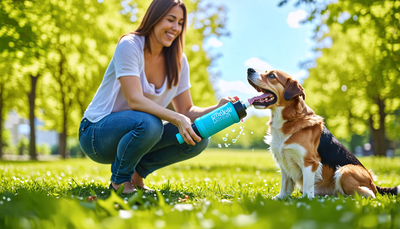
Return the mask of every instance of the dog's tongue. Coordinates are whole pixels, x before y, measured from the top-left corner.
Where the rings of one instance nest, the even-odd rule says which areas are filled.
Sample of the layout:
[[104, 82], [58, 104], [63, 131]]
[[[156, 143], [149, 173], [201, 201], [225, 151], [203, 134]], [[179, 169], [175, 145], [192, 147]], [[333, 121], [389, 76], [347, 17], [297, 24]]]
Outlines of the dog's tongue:
[[253, 102], [257, 100], [266, 98], [272, 94], [270, 93], [266, 93], [259, 96], [256, 96], [252, 98], [248, 99], [248, 102], [251, 104], [255, 103]]

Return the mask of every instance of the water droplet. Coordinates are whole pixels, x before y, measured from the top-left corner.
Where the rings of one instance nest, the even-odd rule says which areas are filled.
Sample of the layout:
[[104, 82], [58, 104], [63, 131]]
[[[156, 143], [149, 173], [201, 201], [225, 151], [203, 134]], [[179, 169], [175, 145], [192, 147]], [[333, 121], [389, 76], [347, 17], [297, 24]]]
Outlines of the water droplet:
[[232, 143], [235, 143], [236, 141], [236, 139], [232, 139]]
[[230, 135], [228, 133], [224, 136], [228, 137]]
[[235, 129], [232, 129], [232, 132], [235, 132]]
[[241, 127], [240, 125], [240, 129], [243, 129], [242, 125]]
[[225, 145], [225, 147], [228, 147], [229, 146], [226, 142]]
[[253, 134], [253, 132], [250, 133]]
[[221, 144], [218, 144], [218, 147], [221, 148], [222, 147]]
[[242, 134], [245, 135], [245, 133]]
[[227, 141], [227, 138], [225, 137], [221, 138], [225, 141]]

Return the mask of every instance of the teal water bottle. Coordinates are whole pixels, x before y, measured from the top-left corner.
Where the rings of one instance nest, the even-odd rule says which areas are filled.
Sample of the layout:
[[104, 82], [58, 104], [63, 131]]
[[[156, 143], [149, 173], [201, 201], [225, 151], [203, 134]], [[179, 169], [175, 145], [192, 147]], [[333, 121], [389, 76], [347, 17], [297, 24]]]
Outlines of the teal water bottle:
[[[239, 101], [233, 102], [235, 103], [230, 102], [196, 119], [192, 126], [195, 133], [203, 139], [208, 138], [213, 135], [233, 124], [238, 122], [247, 115], [246, 110], [251, 104], [247, 101], [243, 102]], [[177, 139], [180, 144], [185, 143], [180, 133], [176, 134]]]

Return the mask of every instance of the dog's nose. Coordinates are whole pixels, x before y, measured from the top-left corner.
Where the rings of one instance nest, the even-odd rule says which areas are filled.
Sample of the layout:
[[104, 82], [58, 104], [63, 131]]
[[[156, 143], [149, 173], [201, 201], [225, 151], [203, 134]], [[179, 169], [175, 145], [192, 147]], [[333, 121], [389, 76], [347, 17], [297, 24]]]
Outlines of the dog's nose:
[[252, 68], [248, 68], [247, 71], [248, 75], [249, 74], [257, 72]]

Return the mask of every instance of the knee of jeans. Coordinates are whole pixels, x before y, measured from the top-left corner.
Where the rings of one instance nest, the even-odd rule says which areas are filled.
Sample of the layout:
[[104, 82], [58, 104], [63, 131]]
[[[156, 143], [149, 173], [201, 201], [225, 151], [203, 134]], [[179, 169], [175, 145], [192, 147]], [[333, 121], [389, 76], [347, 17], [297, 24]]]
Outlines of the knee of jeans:
[[161, 139], [163, 132], [164, 128], [161, 119], [158, 118], [152, 115], [149, 115], [149, 117], [143, 120], [142, 121], [140, 125], [141, 129], [143, 130], [143, 136], [146, 138], [150, 138], [154, 139], [158, 141]]
[[203, 151], [205, 150], [208, 145], [209, 141], [209, 139], [203, 139], [199, 142], [196, 142], [196, 144], [197, 145], [193, 146], [192, 151], [191, 149], [188, 153], [192, 155], [193, 157], [199, 154]]

